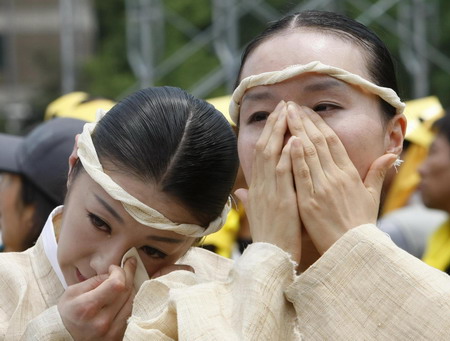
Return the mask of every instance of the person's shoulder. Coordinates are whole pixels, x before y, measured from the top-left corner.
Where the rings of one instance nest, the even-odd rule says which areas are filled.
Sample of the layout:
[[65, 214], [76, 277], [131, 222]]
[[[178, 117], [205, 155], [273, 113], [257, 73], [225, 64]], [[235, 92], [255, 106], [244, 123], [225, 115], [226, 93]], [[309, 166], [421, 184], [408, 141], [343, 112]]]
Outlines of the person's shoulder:
[[228, 276], [229, 272], [233, 265], [234, 261], [202, 248], [198, 247], [192, 247], [177, 263], [181, 264], [185, 264], [189, 265], [193, 267], [196, 275], [206, 280], [225, 280]]

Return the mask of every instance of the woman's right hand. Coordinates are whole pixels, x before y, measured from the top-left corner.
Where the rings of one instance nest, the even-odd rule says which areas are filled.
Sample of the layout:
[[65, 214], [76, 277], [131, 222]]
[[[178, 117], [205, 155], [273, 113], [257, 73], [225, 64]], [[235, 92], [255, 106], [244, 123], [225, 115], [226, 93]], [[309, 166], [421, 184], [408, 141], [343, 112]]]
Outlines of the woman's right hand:
[[114, 265], [110, 265], [109, 274], [100, 275], [90, 278], [83, 282], [68, 287], [58, 303], [58, 309], [63, 322], [66, 328], [74, 340], [122, 340], [127, 325], [126, 322], [132, 311], [132, 303], [136, 293], [133, 286], [133, 282], [136, 269], [136, 259], [130, 258], [125, 264], [123, 269]]
[[249, 223], [253, 242], [265, 242], [274, 244], [290, 254], [295, 262], [300, 263], [301, 251], [301, 225], [300, 218], [296, 203], [296, 195], [292, 173], [291, 150], [291, 139], [284, 146], [287, 130], [287, 109], [286, 102], [281, 101], [269, 116], [262, 133], [256, 144], [250, 184], [248, 190], [238, 189], [235, 193], [239, 200], [243, 203]]

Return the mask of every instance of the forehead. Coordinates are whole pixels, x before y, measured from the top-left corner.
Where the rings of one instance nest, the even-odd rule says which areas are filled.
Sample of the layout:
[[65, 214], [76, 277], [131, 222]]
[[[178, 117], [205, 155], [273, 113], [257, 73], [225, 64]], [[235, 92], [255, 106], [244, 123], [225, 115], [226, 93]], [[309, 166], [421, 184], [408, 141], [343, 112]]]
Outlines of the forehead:
[[249, 102], [258, 102], [268, 100], [279, 102], [280, 98], [287, 100], [295, 100], [295, 96], [291, 98], [289, 95], [300, 95], [301, 93], [308, 94], [320, 93], [325, 91], [341, 95], [350, 92], [352, 88], [349, 84], [325, 74], [313, 73], [305, 73], [278, 83], [268, 86], [257, 86], [247, 89], [241, 100], [241, 104]]
[[265, 72], [282, 70], [288, 66], [298, 64], [307, 64], [313, 61], [318, 61], [324, 64], [340, 68], [360, 76], [371, 81], [371, 79], [366, 62], [367, 58], [366, 53], [361, 46], [330, 32], [320, 32], [316, 30], [307, 28], [300, 28], [282, 33], [270, 38], [262, 43], [251, 52], [242, 69], [241, 80], [249, 76]]

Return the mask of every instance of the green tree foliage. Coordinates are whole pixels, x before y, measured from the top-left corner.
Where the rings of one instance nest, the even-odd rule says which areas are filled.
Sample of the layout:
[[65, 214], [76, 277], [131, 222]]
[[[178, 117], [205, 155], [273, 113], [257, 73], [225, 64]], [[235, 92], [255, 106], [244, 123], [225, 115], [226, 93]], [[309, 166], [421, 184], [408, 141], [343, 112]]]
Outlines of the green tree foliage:
[[[94, 0], [98, 21], [98, 41], [96, 54], [84, 67], [81, 88], [95, 95], [111, 97], [117, 99], [136, 88], [138, 83], [130, 68], [126, 54], [125, 1], [110, 1]], [[211, 0], [163, 0], [166, 19], [177, 17], [189, 24], [184, 29], [173, 24], [170, 20], [165, 20], [164, 37], [161, 50], [154, 57], [154, 65], [159, 65], [176, 54], [183, 46], [190, 42], [195, 34], [210, 28], [212, 15]], [[202, 45], [181, 64], [162, 75], [157, 75], [154, 85], [169, 85], [181, 87], [189, 90], [204, 76], [216, 68], [220, 67], [220, 63], [210, 42]], [[242, 47], [266, 26], [267, 22], [293, 10], [302, 1], [266, 0], [273, 10], [273, 18], [264, 20], [252, 10], [242, 14], [239, 22], [239, 43]], [[440, 52], [450, 57], [450, 20], [450, 1], [433, 0], [428, 3], [439, 3], [438, 13], [430, 13], [430, 18], [427, 22], [427, 29], [430, 33], [431, 39], [430, 43], [441, 48]], [[371, 22], [369, 26], [386, 42], [396, 61], [402, 98], [412, 99], [412, 85], [411, 78], [400, 58], [399, 50], [402, 45], [395, 33], [376, 22]], [[430, 94], [437, 95], [445, 107], [450, 104], [447, 94], [450, 89], [449, 75], [431, 62], [431, 85]], [[333, 7], [325, 9], [339, 11], [357, 19], [365, 10], [347, 1], [335, 1]], [[209, 97], [224, 95], [226, 91], [225, 85], [211, 90]], [[397, 13], [396, 5], [387, 12], [395, 20]]]

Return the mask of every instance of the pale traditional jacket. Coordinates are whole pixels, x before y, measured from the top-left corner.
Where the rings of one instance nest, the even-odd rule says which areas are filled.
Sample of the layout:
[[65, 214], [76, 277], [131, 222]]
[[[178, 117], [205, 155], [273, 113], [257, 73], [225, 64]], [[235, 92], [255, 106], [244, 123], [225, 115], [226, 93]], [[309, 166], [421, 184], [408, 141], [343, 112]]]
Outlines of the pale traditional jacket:
[[[388, 237], [372, 225], [363, 225], [348, 232], [311, 267], [300, 276], [294, 275], [294, 266], [288, 254], [273, 245], [261, 243], [252, 244], [236, 263], [196, 247], [179, 262], [192, 265], [197, 272], [177, 271], [158, 279], [145, 282], [136, 296], [125, 336], [125, 340], [326, 340], [445, 340], [450, 338], [450, 276], [426, 265], [395, 246]], [[0, 340], [71, 340], [55, 305], [65, 289], [46, 256], [41, 237], [36, 246], [25, 252], [0, 255]]]
[[261, 340], [450, 340], [450, 276], [431, 267], [397, 247], [388, 236], [372, 225], [363, 225], [349, 231], [314, 264], [299, 276], [294, 275], [294, 265], [283, 251], [272, 245], [259, 243], [250, 246], [236, 263], [225, 281], [203, 282], [187, 272], [175, 272], [166, 277], [145, 283], [135, 299], [133, 312], [124, 338], [129, 340]]

